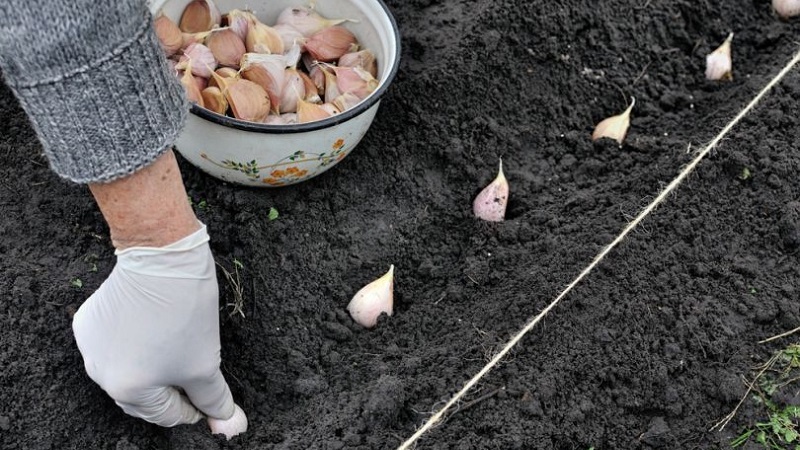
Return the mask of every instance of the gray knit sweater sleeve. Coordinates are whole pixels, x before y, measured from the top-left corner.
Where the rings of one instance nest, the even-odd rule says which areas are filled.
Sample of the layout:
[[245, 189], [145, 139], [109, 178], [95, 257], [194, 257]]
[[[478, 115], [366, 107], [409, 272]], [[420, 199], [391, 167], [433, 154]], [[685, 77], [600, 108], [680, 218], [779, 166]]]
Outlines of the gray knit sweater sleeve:
[[63, 177], [81, 183], [109, 181], [129, 174], [150, 163], [171, 146], [183, 126], [188, 107], [182, 88], [170, 71], [153, 30], [152, 19], [144, 0], [1, 0], [0, 5], [0, 66], [7, 82], [28, 114], [54, 171]]

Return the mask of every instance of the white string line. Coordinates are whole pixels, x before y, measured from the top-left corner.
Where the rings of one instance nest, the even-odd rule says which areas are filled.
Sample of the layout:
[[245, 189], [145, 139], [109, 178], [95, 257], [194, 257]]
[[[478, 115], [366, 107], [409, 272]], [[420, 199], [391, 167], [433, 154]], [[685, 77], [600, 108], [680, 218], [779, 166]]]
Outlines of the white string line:
[[758, 94], [683, 170], [638, 216], [634, 218], [610, 244], [606, 246], [582, 272], [543, 310], [536, 316], [530, 320], [495, 356], [446, 403], [444, 407], [428, 419], [426, 423], [401, 445], [397, 450], [408, 450], [412, 444], [437, 423], [450, 408], [456, 403], [484, 376], [546, 315], [586, 276], [647, 216], [692, 172], [701, 161], [723, 138], [762, 98], [770, 90], [800, 61], [800, 51], [794, 57]]

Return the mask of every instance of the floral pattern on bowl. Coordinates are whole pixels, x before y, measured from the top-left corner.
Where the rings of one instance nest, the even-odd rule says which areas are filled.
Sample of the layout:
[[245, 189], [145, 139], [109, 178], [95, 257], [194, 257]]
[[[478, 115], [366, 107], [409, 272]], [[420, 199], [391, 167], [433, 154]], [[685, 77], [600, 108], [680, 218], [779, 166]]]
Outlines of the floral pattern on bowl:
[[350, 149], [346, 147], [344, 139], [339, 138], [332, 145], [332, 150], [328, 152], [317, 153], [298, 150], [274, 163], [262, 165], [255, 159], [245, 162], [237, 161], [230, 159], [225, 159], [221, 161], [215, 161], [203, 152], [200, 157], [219, 168], [242, 173], [249, 181], [277, 187], [296, 183], [312, 177], [318, 173], [320, 169], [338, 162], [348, 154]]

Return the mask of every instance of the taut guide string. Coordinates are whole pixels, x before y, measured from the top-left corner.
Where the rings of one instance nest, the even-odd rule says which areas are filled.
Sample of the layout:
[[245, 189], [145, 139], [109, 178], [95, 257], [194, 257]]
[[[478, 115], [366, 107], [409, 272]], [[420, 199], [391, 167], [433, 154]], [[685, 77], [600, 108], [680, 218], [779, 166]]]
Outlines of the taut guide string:
[[543, 318], [581, 281], [644, 219], [678, 187], [681, 183], [740, 120], [750, 112], [753, 108], [800, 60], [800, 51], [789, 62], [751, 101], [732, 121], [728, 123], [716, 137], [682, 170], [677, 177], [668, 184], [664, 190], [631, 221], [627, 224], [620, 234], [598, 254], [586, 268], [545, 308], [537, 315], [528, 321], [526, 325], [471, 379], [437, 412], [430, 417], [414, 434], [398, 447], [398, 450], [407, 450], [424, 434], [440, 421], [446, 412], [454, 405], [484, 376]]

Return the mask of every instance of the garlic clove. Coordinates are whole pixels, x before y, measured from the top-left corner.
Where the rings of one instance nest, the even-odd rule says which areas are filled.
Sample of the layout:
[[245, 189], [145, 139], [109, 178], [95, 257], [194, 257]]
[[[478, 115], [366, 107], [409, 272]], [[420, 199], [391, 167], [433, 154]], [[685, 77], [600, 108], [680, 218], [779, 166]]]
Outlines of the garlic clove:
[[276, 24], [273, 28], [280, 36], [283, 42], [284, 49], [291, 48], [295, 43], [302, 44], [305, 40], [305, 36], [299, 31], [292, 26], [287, 24]]
[[340, 111], [345, 111], [351, 108], [360, 103], [361, 99], [354, 94], [347, 92], [349, 93], [344, 93], [335, 98], [332, 102], [335, 107]]
[[340, 67], [358, 67], [369, 73], [373, 77], [377, 77], [377, 65], [375, 56], [368, 48], [360, 51], [347, 53], [341, 56], [337, 64]]
[[201, 95], [203, 99], [204, 107], [209, 110], [219, 114], [224, 115], [228, 108], [228, 104], [226, 99], [219, 88], [211, 86], [202, 90]]
[[772, 0], [772, 6], [776, 13], [783, 19], [788, 19], [792, 17], [800, 15], [800, 0]]
[[610, 138], [616, 140], [619, 145], [621, 146], [626, 136], [630, 123], [630, 115], [635, 103], [635, 98], [632, 98], [632, 102], [628, 108], [622, 113], [605, 119], [597, 124], [592, 135], [592, 140], [596, 141], [602, 138]]
[[284, 55], [284, 63], [286, 67], [292, 68], [296, 68], [301, 58], [302, 53], [300, 44], [296, 42], [290, 46]]
[[184, 49], [194, 43], [201, 44], [205, 41], [208, 36], [213, 32], [211, 31], [204, 31], [206, 32], [192, 33], [182, 33], [182, 39], [183, 43], [181, 48]]
[[305, 94], [304, 98], [307, 102], [316, 103], [323, 103], [321, 98], [317, 87], [312, 79], [304, 72], [298, 70], [297, 72], [299, 76], [303, 79], [304, 85], [304, 90]]
[[275, 125], [282, 125], [286, 124], [282, 115], [269, 114], [264, 120], [263, 122], [264, 124]]
[[330, 62], [336, 61], [343, 55], [349, 51], [351, 45], [356, 43], [356, 39], [352, 32], [341, 26], [333, 26], [321, 30], [311, 35], [304, 44], [306, 51], [315, 59], [319, 61]]
[[480, 192], [473, 202], [473, 212], [476, 217], [486, 221], [499, 222], [504, 220], [509, 194], [509, 186], [503, 172], [501, 159], [499, 165], [499, 172], [495, 179]]
[[227, 87], [224, 91], [225, 98], [228, 102], [235, 117], [242, 120], [257, 122], [261, 122], [268, 116], [270, 109], [270, 100], [268, 95], [264, 89], [257, 84], [245, 79], [234, 79]]
[[270, 109], [270, 100], [266, 91], [259, 85], [246, 79], [229, 77], [227, 78], [220, 76], [215, 71], [212, 75], [228, 103], [235, 118], [255, 122], [263, 122], [269, 113]]
[[161, 47], [164, 51], [168, 58], [178, 52], [183, 46], [183, 38], [182, 33], [178, 26], [168, 17], [162, 14], [154, 20], [154, 28], [157, 36], [160, 42]]
[[[239, 72], [235, 69], [228, 67], [223, 67], [216, 69], [215, 74], [222, 78], [239, 78]], [[208, 81], [208, 87], [218, 87], [222, 88], [217, 82], [215, 77], [212, 76]]]
[[297, 114], [296, 112], [297, 123], [305, 123], [325, 119], [331, 116], [331, 112], [321, 105], [307, 102], [302, 99], [298, 99], [297, 104]]
[[255, 21], [250, 23], [248, 29], [245, 41], [247, 52], [253, 53], [272, 54], [282, 54], [284, 51], [284, 44], [281, 35], [273, 28], [262, 23], [256, 19]]
[[213, 0], [192, 0], [186, 7], [183, 12], [180, 22], [180, 28], [183, 32], [190, 33], [197, 33], [211, 30], [214, 26], [218, 26], [221, 21], [221, 15]]
[[242, 57], [246, 52], [245, 45], [235, 32], [227, 27], [222, 29], [214, 30], [206, 39], [205, 44], [210, 50], [220, 65], [229, 67], [238, 68]]
[[705, 75], [708, 80], [732, 80], [732, 74], [731, 42], [734, 34], [730, 33], [724, 42], [715, 50], [706, 56], [706, 70]]
[[389, 271], [381, 277], [373, 281], [365, 286], [356, 293], [348, 305], [347, 309], [354, 321], [365, 328], [371, 328], [376, 325], [379, 317], [383, 312], [392, 317], [393, 311], [393, 282], [394, 266], [391, 265]]
[[302, 77], [299, 75], [299, 71], [293, 68], [287, 68], [285, 71], [285, 78], [284, 85], [282, 89], [281, 100], [279, 110], [283, 113], [294, 113], [297, 109], [297, 102], [298, 98], [305, 98], [305, 84]]
[[323, 69], [322, 70], [324, 74], [325, 80], [324, 99], [329, 102], [338, 97], [342, 93], [338, 85], [337, 80], [337, 75], [330, 70]]
[[359, 67], [332, 67], [336, 75], [336, 81], [341, 92], [347, 92], [352, 93], [361, 99], [365, 98], [377, 88], [378, 82], [369, 72]]
[[235, 410], [233, 415], [230, 419], [224, 420], [216, 419], [209, 417], [207, 419], [208, 424], [212, 434], [224, 434], [229, 441], [233, 437], [247, 431], [248, 427], [248, 421], [246, 416], [242, 409], [237, 405], [235, 403]]
[[192, 73], [192, 62], [189, 61], [180, 80], [185, 90], [187, 98], [189, 102], [199, 104], [197, 105], [204, 108], [204, 100]]
[[256, 20], [254, 15], [249, 12], [237, 9], [233, 9], [223, 16], [224, 21], [227, 22], [227, 27], [234, 31], [243, 43], [246, 38], [250, 21]]
[[240, 72], [242, 77], [258, 84], [265, 89], [269, 96], [273, 110], [277, 115], [281, 103], [283, 87], [285, 83], [285, 61], [283, 55], [247, 53], [242, 58]]
[[279, 15], [275, 24], [282, 25], [287, 25], [291, 26], [300, 32], [303, 36], [308, 37], [321, 30], [344, 22], [350, 19], [327, 19], [323, 17], [311, 8], [307, 7], [286, 7]]
[[297, 123], [297, 114], [295, 113], [282, 113], [280, 116], [286, 125], [287, 124], [293, 124]]
[[339, 110], [334, 104], [330, 103], [324, 103], [320, 105], [322, 109], [329, 113], [330, 116], [336, 115], [342, 112]]
[[202, 44], [191, 44], [184, 50], [184, 54], [180, 59], [176, 67], [178, 70], [185, 69], [191, 61], [193, 74], [205, 78], [211, 77], [211, 73], [217, 66], [217, 62], [213, 54], [209, 48]]

